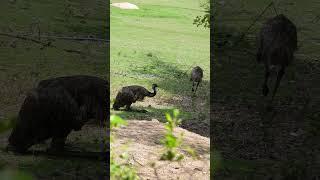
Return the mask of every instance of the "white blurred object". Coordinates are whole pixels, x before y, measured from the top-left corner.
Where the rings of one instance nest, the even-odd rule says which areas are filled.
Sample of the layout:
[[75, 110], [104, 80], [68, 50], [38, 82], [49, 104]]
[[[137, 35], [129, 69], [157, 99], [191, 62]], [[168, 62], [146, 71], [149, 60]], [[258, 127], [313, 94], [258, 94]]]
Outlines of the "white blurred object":
[[139, 9], [138, 6], [135, 5], [131, 3], [125, 2], [121, 2], [123, 3], [112, 3], [111, 5], [115, 7], [117, 7], [121, 9]]

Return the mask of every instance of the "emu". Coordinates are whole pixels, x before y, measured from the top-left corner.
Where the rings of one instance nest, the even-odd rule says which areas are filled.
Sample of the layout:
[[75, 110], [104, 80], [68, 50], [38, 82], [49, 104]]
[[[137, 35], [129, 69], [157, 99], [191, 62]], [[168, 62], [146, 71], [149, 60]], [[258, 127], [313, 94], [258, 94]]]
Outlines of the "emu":
[[53, 150], [63, 150], [67, 136], [72, 130], [79, 131], [83, 125], [87, 122], [89, 118], [96, 118], [103, 122], [108, 121], [108, 114], [107, 107], [109, 98], [107, 97], [108, 93], [108, 82], [97, 77], [77, 75], [79, 76], [71, 76], [55, 78], [41, 81], [37, 87], [27, 94], [19, 112], [16, 124], [8, 140], [9, 141], [8, 150], [10, 150], [22, 153], [26, 152], [32, 145], [37, 144], [46, 140], [52, 138], [50, 149]]
[[[202, 80], [203, 76], [203, 70], [198, 66], [197, 66], [192, 69], [190, 81], [194, 82], [193, 83], [192, 88], [192, 92], [196, 92], [197, 89], [199, 85]], [[196, 88], [194, 88], [195, 84], [196, 83], [197, 83], [196, 86]]]
[[285, 73], [285, 68], [293, 61], [294, 53], [297, 49], [297, 32], [296, 27], [287, 17], [282, 14], [280, 14], [268, 20], [263, 26], [261, 30], [258, 38], [258, 42], [257, 61], [264, 63], [265, 67], [265, 75], [264, 82], [262, 88], [262, 95], [267, 96], [269, 92], [268, 83], [268, 79], [271, 71], [273, 67], [277, 67], [281, 70], [278, 71], [276, 83], [273, 91], [271, 103], [273, 100], [282, 78]]
[[[137, 86], [137, 85], [123, 87], [118, 93], [116, 97], [115, 101], [113, 105], [113, 109], [115, 110], [119, 110], [120, 107], [126, 106], [126, 110], [129, 111], [131, 111], [131, 104], [136, 102], [137, 101], [143, 101], [145, 97], [154, 97], [157, 93], [157, 84], [152, 84], [152, 86], [153, 92], [150, 92], [145, 88], [141, 86]], [[146, 110], [141, 111], [144, 112], [146, 112]]]
[[38, 88], [48, 88], [61, 86], [64, 87], [77, 102], [79, 107], [88, 119], [94, 119], [99, 120], [103, 125], [107, 119], [107, 115], [109, 112], [107, 107], [109, 104], [109, 92], [108, 81], [97, 77], [84, 75], [75, 75], [73, 76], [68, 76], [55, 78], [44, 80], [39, 83]]

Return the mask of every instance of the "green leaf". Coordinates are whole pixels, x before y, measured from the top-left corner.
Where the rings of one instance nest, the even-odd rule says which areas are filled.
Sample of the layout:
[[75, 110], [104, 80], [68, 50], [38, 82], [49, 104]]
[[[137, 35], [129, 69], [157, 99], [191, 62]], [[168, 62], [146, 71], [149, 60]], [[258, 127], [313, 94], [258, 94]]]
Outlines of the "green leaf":
[[165, 113], [166, 118], [169, 123], [172, 122], [172, 118], [170, 114], [169, 113]]
[[173, 114], [175, 118], [179, 116], [180, 112], [178, 109], [174, 109], [173, 112]]
[[117, 127], [121, 125], [127, 125], [127, 122], [120, 117], [115, 115], [111, 115], [110, 120], [110, 127], [113, 128]]

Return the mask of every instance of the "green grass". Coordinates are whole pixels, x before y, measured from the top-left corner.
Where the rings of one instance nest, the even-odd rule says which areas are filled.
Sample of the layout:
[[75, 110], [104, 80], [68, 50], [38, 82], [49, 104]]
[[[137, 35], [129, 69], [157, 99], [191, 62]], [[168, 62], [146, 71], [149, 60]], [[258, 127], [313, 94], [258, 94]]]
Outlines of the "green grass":
[[[263, 176], [274, 176], [278, 175], [290, 177], [290, 173], [294, 176], [307, 178], [298, 173], [306, 171], [305, 176], [310, 177], [317, 174], [316, 165], [309, 165], [309, 161], [315, 157], [318, 152], [311, 153], [311, 148], [319, 149], [316, 140], [319, 136], [319, 112], [320, 102], [318, 97], [319, 91], [319, 34], [315, 33], [319, 27], [319, 23], [313, 21], [317, 16], [316, 12], [320, 4], [314, 1], [274, 1], [277, 11], [284, 14], [296, 24], [298, 31], [298, 44], [299, 48], [295, 55], [294, 62], [288, 67], [282, 80], [274, 101], [274, 114], [263, 113], [262, 108], [269, 98], [263, 98], [261, 88], [264, 76], [264, 66], [258, 64], [255, 59], [256, 47], [255, 37], [265, 20], [276, 15], [273, 8], [268, 9], [249, 31], [244, 39], [238, 44], [234, 45], [240, 36], [271, 1], [257, 1], [251, 0], [241, 1], [231, 0], [224, 6], [217, 4], [216, 8], [218, 13], [215, 19], [215, 44], [218, 44], [213, 52], [215, 56], [213, 73], [214, 77], [214, 87], [212, 96], [216, 104], [212, 113], [212, 120], [220, 123], [212, 127], [213, 133], [210, 137], [216, 141], [215, 148], [221, 151], [230, 167], [234, 159], [236, 166], [229, 168], [225, 167], [226, 171], [222, 170], [218, 177], [223, 178], [235, 178], [241, 175], [242, 179], [259, 179]], [[258, 144], [267, 144], [270, 152], [274, 151], [277, 158], [273, 159], [263, 152], [264, 148]], [[257, 164], [254, 173], [242, 171], [240, 167], [245, 167], [249, 164]], [[274, 145], [269, 146], [269, 140], [261, 140], [263, 132], [271, 130], [265, 138], [273, 138]], [[290, 132], [296, 132], [298, 128], [305, 133], [297, 138], [290, 137]], [[305, 102], [310, 98], [309, 108], [304, 109]], [[299, 167], [289, 161], [294, 159], [299, 162]], [[239, 157], [244, 161], [241, 166], [236, 162]], [[269, 87], [273, 90], [275, 79], [270, 82]], [[264, 127], [259, 126], [261, 122], [265, 123]], [[301, 171], [294, 173], [297, 168]], [[269, 160], [273, 166], [269, 166]]]
[[[16, 117], [22, 102], [27, 92], [34, 87], [40, 80], [52, 77], [81, 74], [98, 76], [107, 79], [108, 57], [107, 50], [108, 46], [102, 43], [81, 41], [51, 40], [53, 45], [59, 47], [59, 49], [49, 47], [42, 50], [40, 45], [28, 41], [0, 36], [0, 107], [0, 121]], [[30, 0], [26, 1], [6, 1], [1, 3], [0, 10], [0, 32], [19, 35], [28, 34], [32, 38], [37, 38], [37, 26], [32, 24], [39, 24], [41, 35], [86, 37], [90, 35], [97, 38], [106, 39], [109, 32], [108, 21], [106, 23], [108, 3], [101, 0], [88, 1], [82, 0], [54, 1], [46, 0]], [[77, 172], [79, 176], [88, 177], [96, 177], [105, 173], [105, 166], [100, 162], [83, 159], [66, 159], [26, 156], [14, 156], [0, 151], [1, 158], [6, 160], [6, 166], [16, 169], [20, 169], [33, 174], [36, 178], [43, 179], [47, 179], [53, 176], [66, 179], [72, 178]], [[88, 136], [82, 135], [74, 141], [77, 145], [84, 146], [92, 150], [99, 151], [99, 145], [87, 141]], [[7, 142], [8, 133], [1, 135], [2, 148], [6, 146]], [[63, 48], [82, 51], [82, 54], [69, 53], [61, 50]], [[48, 42], [48, 38], [42, 38], [41, 41]], [[70, 174], [62, 174], [67, 171]]]
[[[124, 86], [131, 85], [141, 85], [151, 90], [151, 84], [156, 83], [159, 87], [159, 93], [153, 98], [148, 98], [142, 103], [133, 104], [132, 107], [139, 109], [143, 108], [149, 111], [145, 114], [130, 112], [111, 112], [118, 114], [128, 120], [133, 119], [150, 120], [154, 118], [159, 120], [165, 122], [164, 113], [175, 108], [181, 109], [183, 123], [194, 122], [199, 129], [204, 128], [208, 128], [203, 131], [194, 131], [206, 136], [209, 136], [209, 95], [210, 66], [209, 31], [208, 29], [197, 27], [192, 24], [195, 17], [203, 14], [199, 1], [153, 1], [131, 1], [141, 9], [137, 10], [124, 10], [111, 6], [111, 22], [110, 35], [111, 33], [110, 60], [111, 70], [110, 74], [111, 88], [111, 102], [113, 101], [119, 89]], [[197, 66], [204, 68], [204, 77], [202, 85], [198, 90], [197, 94], [194, 98], [191, 91], [192, 84], [189, 80], [192, 67]]]
[[[100, 43], [67, 41], [61, 40], [57, 40], [53, 41], [53, 45], [63, 48], [78, 50], [84, 52], [83, 55], [74, 54], [51, 48], [46, 48], [40, 51], [40, 45], [21, 40], [9, 38], [1, 36], [0, 61], [0, 84], [2, 88], [0, 91], [2, 97], [0, 101], [0, 114], [4, 114], [11, 113], [16, 114], [17, 107], [21, 102], [25, 94], [30, 88], [34, 87], [35, 83], [44, 78], [76, 74], [86, 74], [106, 77], [107, 63], [106, 46]], [[106, 2], [97, 0], [89, 3], [85, 1], [64, 1], [54, 2], [43, 0], [41, 1], [16, 1], [15, 3], [5, 2], [1, 4], [0, 10], [1, 14], [0, 25], [1, 32], [16, 34], [25, 34], [32, 33], [31, 37], [37, 34], [37, 30], [31, 30], [30, 26], [35, 23], [39, 22], [40, 32], [45, 35], [66, 36], [76, 36], [81, 37], [91, 35], [100, 38], [106, 38], [108, 31], [106, 19]], [[65, 15], [64, 10], [70, 4], [70, 15]], [[87, 14], [80, 18], [77, 14]], [[15, 44], [15, 48], [11, 47], [10, 44]], [[80, 21], [86, 21], [82, 24]], [[46, 42], [47, 38], [42, 40]]]

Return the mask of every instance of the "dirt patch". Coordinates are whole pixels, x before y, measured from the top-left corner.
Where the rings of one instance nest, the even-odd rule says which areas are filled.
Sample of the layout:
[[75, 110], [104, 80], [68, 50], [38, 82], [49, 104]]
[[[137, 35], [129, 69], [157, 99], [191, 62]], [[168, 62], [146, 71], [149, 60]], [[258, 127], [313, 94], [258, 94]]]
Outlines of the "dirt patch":
[[[257, 106], [237, 105], [233, 105], [213, 104], [213, 111], [210, 113], [214, 121], [211, 126], [212, 132], [211, 136], [216, 148], [222, 152], [225, 159], [240, 159], [250, 161], [254, 164], [264, 159], [264, 163], [271, 162], [272, 166], [266, 168], [266, 163], [260, 167], [255, 167], [256, 175], [262, 173], [256, 178], [267, 175], [269, 176], [281, 173], [284, 177], [292, 170], [298, 171], [296, 175], [305, 171], [306, 173], [312, 174], [312, 171], [316, 171], [314, 164], [315, 158], [320, 151], [310, 147], [315, 145], [313, 145], [305, 122], [306, 118], [300, 116], [305, 113], [303, 107], [292, 106], [280, 107], [275, 108], [272, 112], [262, 112]], [[215, 175], [217, 179], [227, 176], [219, 173]], [[299, 170], [294, 168], [300, 167]], [[231, 172], [228, 176], [231, 176]]]
[[[156, 120], [150, 121], [130, 120], [127, 126], [114, 130], [116, 138], [116, 142], [111, 146], [116, 153], [126, 151], [129, 155], [129, 163], [133, 165], [137, 171], [141, 179], [210, 179], [210, 147], [209, 138], [203, 137], [199, 135], [180, 128], [175, 129], [175, 134], [184, 133], [183, 142], [195, 150], [199, 156], [199, 159], [194, 159], [181, 150], [181, 152], [185, 154], [185, 158], [180, 163], [174, 162], [158, 161], [163, 151], [163, 147], [160, 143], [161, 138], [163, 138], [165, 130], [164, 125]], [[121, 149], [121, 147], [127, 145], [125, 149]], [[151, 166], [152, 163], [156, 163], [154, 167]]]

